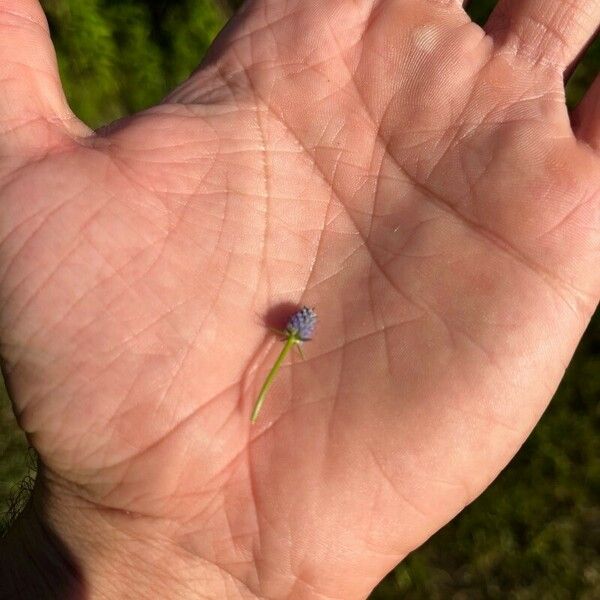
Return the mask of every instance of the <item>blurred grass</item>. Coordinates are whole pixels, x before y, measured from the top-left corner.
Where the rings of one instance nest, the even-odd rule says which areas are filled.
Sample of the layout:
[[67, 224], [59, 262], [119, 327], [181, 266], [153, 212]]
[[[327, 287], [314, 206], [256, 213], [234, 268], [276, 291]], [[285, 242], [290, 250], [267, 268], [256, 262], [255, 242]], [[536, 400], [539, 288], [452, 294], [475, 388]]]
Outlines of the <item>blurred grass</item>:
[[[554, 600], [571, 599], [592, 600], [600, 598], [600, 331], [600, 317], [595, 317], [550, 408], [511, 465], [477, 501], [390, 574], [373, 593], [370, 600], [411, 599], [476, 599]], [[93, 127], [154, 104], [191, 72], [224, 22], [223, 14], [211, 0], [146, 1], [136, 0], [44, 0], [67, 96], [77, 115]], [[14, 419], [6, 392], [0, 393], [0, 507], [8, 505], [9, 495], [28, 472], [27, 444]], [[600, 65], [600, 39], [589, 50], [568, 84], [567, 91], [570, 107], [578, 102]], [[471, 14], [480, 23], [484, 21], [494, 1], [473, 0]]]

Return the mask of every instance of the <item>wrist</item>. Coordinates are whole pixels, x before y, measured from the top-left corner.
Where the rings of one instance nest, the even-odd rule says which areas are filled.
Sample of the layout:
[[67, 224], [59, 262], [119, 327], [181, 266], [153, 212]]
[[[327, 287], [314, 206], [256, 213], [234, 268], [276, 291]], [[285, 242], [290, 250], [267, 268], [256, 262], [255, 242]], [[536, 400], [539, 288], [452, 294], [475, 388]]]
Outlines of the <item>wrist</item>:
[[38, 498], [34, 495], [30, 499], [23, 511], [12, 524], [5, 537], [0, 540], [0, 600], [27, 600], [37, 598], [51, 599], [74, 598], [83, 598], [85, 589], [82, 573], [75, 558], [60, 538], [42, 517]]
[[172, 541], [169, 533], [172, 526], [164, 523], [158, 524], [152, 519], [102, 509], [64, 490], [57, 491], [54, 482], [49, 485], [40, 472], [33, 495], [23, 514], [19, 517], [2, 543], [2, 580], [8, 584], [8, 595], [0, 594], [0, 599], [9, 598], [16, 600], [34, 598], [82, 598], [97, 600], [121, 598], [179, 600], [198, 599], [257, 600], [257, 596], [244, 584], [216, 565], [191, 554]]

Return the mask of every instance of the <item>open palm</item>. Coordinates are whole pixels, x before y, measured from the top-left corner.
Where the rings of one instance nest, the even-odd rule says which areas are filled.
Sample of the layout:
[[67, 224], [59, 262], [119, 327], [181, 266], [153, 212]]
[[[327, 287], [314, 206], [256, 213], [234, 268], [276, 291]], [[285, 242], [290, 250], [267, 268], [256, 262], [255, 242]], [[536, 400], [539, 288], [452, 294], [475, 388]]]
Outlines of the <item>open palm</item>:
[[[579, 109], [575, 135], [564, 102], [563, 74], [598, 25], [599, 2], [505, 1], [489, 22], [488, 35], [470, 21], [458, 2], [433, 0], [382, 1], [264, 0], [249, 2], [220, 37], [200, 70], [161, 104], [94, 134], [77, 121], [65, 106], [40, 8], [31, 1], [0, 3], [0, 142], [1, 340], [7, 380], [19, 420], [42, 459], [55, 522], [76, 552], [91, 554], [85, 531], [108, 530], [103, 539], [141, 539], [219, 570], [228, 597], [362, 599], [391, 568], [478, 495], [514, 455], [546, 407], [595, 308], [599, 294], [600, 118], [599, 85]], [[320, 317], [315, 339], [284, 365], [255, 426], [248, 421], [253, 402], [280, 346], [268, 329], [303, 304], [315, 307]]]

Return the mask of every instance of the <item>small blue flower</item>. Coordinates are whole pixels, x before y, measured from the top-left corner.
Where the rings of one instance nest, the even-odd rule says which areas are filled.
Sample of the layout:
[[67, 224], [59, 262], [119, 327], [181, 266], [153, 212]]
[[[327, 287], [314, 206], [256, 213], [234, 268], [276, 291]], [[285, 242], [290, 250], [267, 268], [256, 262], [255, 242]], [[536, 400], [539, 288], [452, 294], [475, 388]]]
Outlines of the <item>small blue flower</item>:
[[302, 341], [307, 341], [311, 340], [317, 321], [317, 316], [314, 309], [304, 306], [304, 307], [291, 316], [288, 321], [286, 327], [286, 332], [292, 335], [294, 335]]
[[302, 342], [311, 340], [316, 325], [317, 317], [314, 309], [305, 306], [290, 317], [284, 331], [274, 330], [278, 334], [283, 336], [285, 342], [284, 346], [270, 371], [268, 373], [260, 391], [251, 414], [251, 422], [255, 423], [267, 393], [275, 377], [287, 355], [291, 351], [293, 347], [297, 348], [303, 358], [301, 348]]

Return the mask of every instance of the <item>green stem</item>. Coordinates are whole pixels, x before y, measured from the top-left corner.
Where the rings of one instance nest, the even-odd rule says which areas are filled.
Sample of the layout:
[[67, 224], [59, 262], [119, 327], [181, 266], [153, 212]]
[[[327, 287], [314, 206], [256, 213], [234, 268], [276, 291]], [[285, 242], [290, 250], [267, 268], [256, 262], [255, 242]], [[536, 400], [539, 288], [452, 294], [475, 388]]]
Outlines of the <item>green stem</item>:
[[251, 417], [251, 423], [255, 423], [267, 393], [278, 371], [290, 350], [300, 340], [294, 335], [289, 335], [282, 350], [265, 380], [258, 396], [258, 398], [254, 406]]

